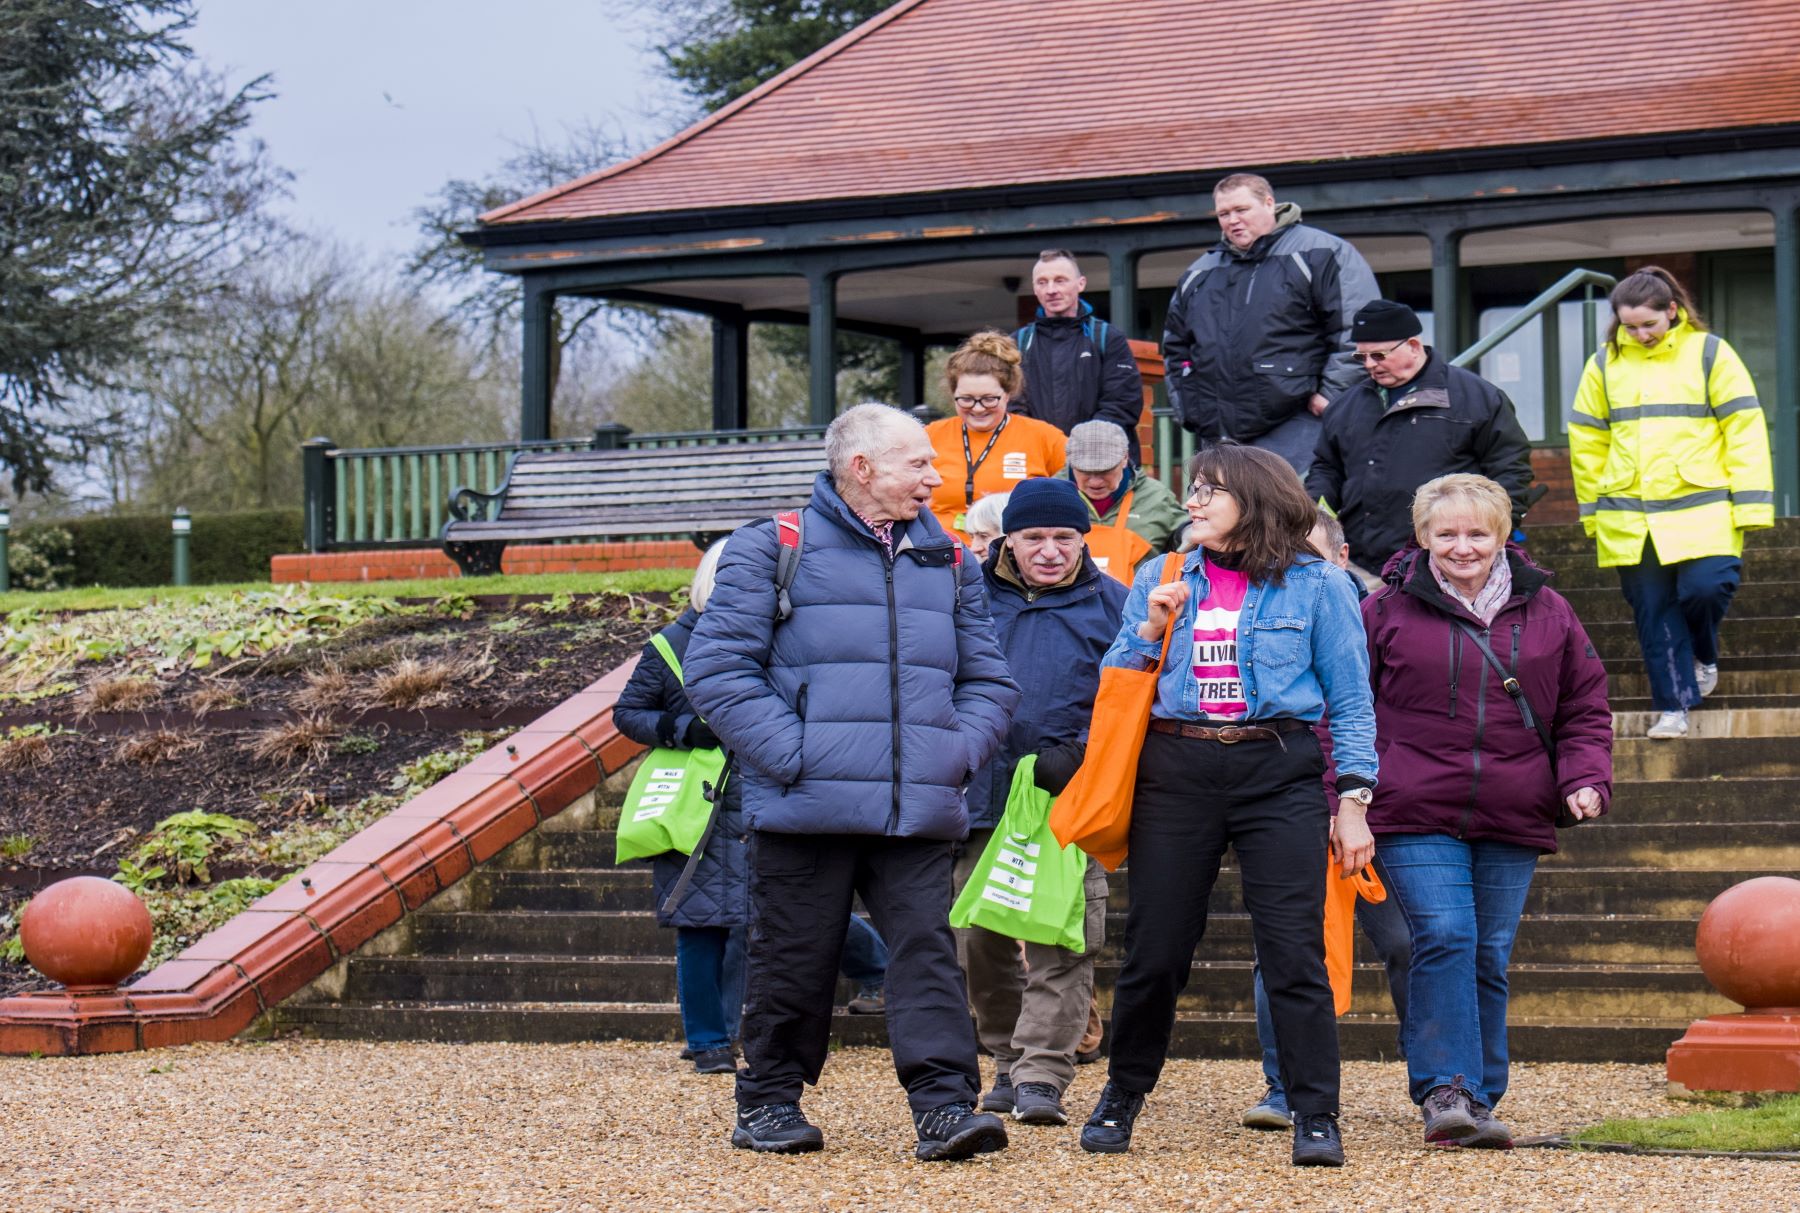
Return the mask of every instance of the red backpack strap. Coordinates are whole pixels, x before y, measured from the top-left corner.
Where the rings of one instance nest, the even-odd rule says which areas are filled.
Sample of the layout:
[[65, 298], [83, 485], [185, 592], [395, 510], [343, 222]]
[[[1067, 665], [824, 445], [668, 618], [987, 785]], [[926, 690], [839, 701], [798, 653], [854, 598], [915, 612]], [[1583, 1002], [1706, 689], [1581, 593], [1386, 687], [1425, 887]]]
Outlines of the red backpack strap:
[[802, 515], [800, 511], [791, 510], [780, 512], [774, 516], [779, 544], [775, 576], [775, 584], [777, 595], [777, 622], [784, 622], [792, 616], [792, 606], [789, 591], [797, 575], [802, 550], [803, 536]]

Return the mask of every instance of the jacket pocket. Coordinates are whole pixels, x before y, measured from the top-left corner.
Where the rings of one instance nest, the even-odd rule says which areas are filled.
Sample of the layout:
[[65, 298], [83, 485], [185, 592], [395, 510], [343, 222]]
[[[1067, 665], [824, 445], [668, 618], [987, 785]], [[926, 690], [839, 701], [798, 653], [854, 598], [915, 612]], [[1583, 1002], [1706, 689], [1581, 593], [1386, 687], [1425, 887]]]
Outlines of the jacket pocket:
[[1306, 656], [1305, 620], [1297, 617], [1272, 616], [1255, 618], [1252, 629], [1249, 660], [1261, 660], [1265, 666], [1285, 668], [1300, 664]]

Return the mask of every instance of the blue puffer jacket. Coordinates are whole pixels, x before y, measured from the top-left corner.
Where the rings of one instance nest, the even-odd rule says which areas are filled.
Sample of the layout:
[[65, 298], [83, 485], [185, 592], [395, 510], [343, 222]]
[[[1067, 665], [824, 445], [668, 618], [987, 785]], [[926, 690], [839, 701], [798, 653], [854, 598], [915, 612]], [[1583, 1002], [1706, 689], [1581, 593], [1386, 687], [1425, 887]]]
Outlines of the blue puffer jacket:
[[[745, 831], [737, 775], [728, 767], [723, 801], [714, 830], [683, 899], [671, 915], [663, 908], [688, 859], [677, 851], [653, 857], [654, 907], [659, 925], [683, 927], [734, 927], [748, 923]], [[680, 681], [657, 649], [647, 643], [634, 671], [615, 706], [613, 719], [620, 732], [630, 739], [651, 747], [684, 748], [688, 728], [697, 718]], [[662, 633], [683, 665], [694, 626], [701, 617], [689, 609]]]
[[803, 554], [789, 595], [794, 609], [789, 621], [777, 624], [775, 572], [779, 545], [773, 522], [757, 522], [735, 532], [721, 558], [711, 598], [695, 632], [686, 663], [689, 697], [738, 759], [745, 813], [750, 829], [784, 833], [868, 834], [958, 840], [968, 832], [964, 788], [1002, 739], [1020, 695], [996, 643], [979, 571], [972, 560], [954, 564], [957, 546], [928, 512], [894, 527], [897, 552], [893, 557], [839, 497], [828, 474], [820, 474], [804, 516]]
[[995, 544], [984, 571], [990, 604], [1001, 649], [1024, 696], [1000, 751], [977, 774], [969, 789], [970, 828], [993, 827], [1003, 814], [1018, 759], [1050, 744], [1077, 740], [1087, 732], [1099, 679], [1101, 658], [1116, 635], [1128, 591], [1123, 583], [1103, 573], [1084, 552], [1081, 572], [1070, 586], [1030, 592], [1000, 574], [1000, 562], [1016, 568], [1002, 543]]

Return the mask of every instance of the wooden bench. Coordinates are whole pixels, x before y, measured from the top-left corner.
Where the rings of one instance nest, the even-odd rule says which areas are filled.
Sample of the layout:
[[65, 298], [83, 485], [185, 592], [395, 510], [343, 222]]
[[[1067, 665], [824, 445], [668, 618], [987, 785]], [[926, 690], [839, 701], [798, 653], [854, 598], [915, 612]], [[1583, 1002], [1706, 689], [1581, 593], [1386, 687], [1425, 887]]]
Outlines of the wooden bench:
[[808, 503], [816, 475], [826, 468], [822, 438], [773, 442], [686, 447], [560, 452], [520, 452], [498, 490], [490, 495], [464, 486], [454, 489], [449, 502], [450, 519], [440, 533], [444, 549], [467, 577], [499, 573], [502, 555], [508, 543], [638, 536], [689, 536], [702, 548], [745, 523]]

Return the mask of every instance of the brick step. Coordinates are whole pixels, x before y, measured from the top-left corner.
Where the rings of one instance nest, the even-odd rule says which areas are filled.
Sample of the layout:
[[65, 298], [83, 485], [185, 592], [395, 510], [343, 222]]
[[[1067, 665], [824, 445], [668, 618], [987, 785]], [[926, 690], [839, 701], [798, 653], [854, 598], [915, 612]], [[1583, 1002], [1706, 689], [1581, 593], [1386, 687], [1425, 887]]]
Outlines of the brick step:
[[[680, 1014], [673, 1004], [568, 1003], [432, 1003], [350, 1002], [307, 1004], [289, 1002], [271, 1012], [276, 1030], [335, 1039], [456, 1042], [495, 1041], [562, 1043], [620, 1039], [677, 1043], [682, 1037]], [[1509, 1025], [1509, 1041], [1514, 1061], [1661, 1063], [1668, 1048], [1688, 1026], [1688, 1019], [1653, 1019], [1550, 1021], [1520, 1019]], [[1179, 1057], [1252, 1058], [1260, 1056], [1253, 1016], [1208, 1016], [1180, 1013], [1173, 1029], [1171, 1055]], [[1340, 1053], [1348, 1060], [1392, 1060], [1395, 1056], [1396, 1024], [1391, 1016], [1349, 1015], [1339, 1020]], [[843, 1046], [886, 1046], [885, 1018], [838, 1013], [833, 1020], [833, 1038]], [[730, 1100], [727, 1080], [720, 1078], [718, 1098]]]
[[[1796, 679], [1800, 677], [1795, 671], [1800, 669], [1800, 643], [1795, 644], [1792, 651], [1780, 652], [1767, 652], [1751, 656], [1722, 654], [1719, 664], [1721, 684], [1728, 673], [1751, 673], [1778, 678]], [[1647, 678], [1641, 653], [1635, 652], [1611, 656], [1600, 655], [1610, 679], [1626, 676]], [[1647, 681], [1639, 685], [1645, 688], [1641, 693], [1648, 694]], [[1774, 690], [1782, 690], [1782, 684], [1777, 683]]]
[[[1658, 865], [1580, 867], [1571, 862], [1546, 864], [1537, 871], [1526, 905], [1526, 913], [1700, 915], [1713, 898], [1733, 885], [1757, 876], [1790, 873], [1795, 866], [1746, 869], [1674, 870]], [[550, 872], [479, 872], [471, 875], [469, 912], [534, 910], [553, 912], [638, 911], [652, 909], [649, 872], [641, 870], [575, 869]], [[1242, 910], [1241, 878], [1234, 866], [1222, 869], [1209, 901], [1211, 913], [1227, 913]], [[1109, 876], [1111, 909], [1123, 913], [1129, 904], [1129, 866]], [[1581, 828], [1598, 831], [1599, 824]]]
[[[673, 955], [674, 932], [658, 928], [649, 910], [635, 911], [573, 912], [419, 913], [414, 926], [414, 954], [446, 956], [529, 954], [550, 956]], [[1690, 964], [1698, 916], [1618, 915], [1545, 915], [1528, 916], [1521, 924], [1513, 955], [1517, 963], [1592, 964]], [[1212, 914], [1199, 957], [1206, 960], [1250, 960], [1251, 944], [1248, 916], [1237, 913]], [[1108, 942], [1100, 958], [1114, 960], [1123, 940], [1124, 914], [1112, 911], [1108, 916]]]
[[[1554, 575], [1553, 587], [1564, 593], [1583, 588], [1607, 588], [1617, 595], [1620, 577], [1615, 567], [1599, 567], [1591, 550], [1587, 554], [1548, 553], [1533, 548], [1532, 558]], [[1746, 549], [1743, 568], [1744, 588], [1760, 582], [1776, 582], [1791, 578], [1800, 561], [1800, 546]]]
[[[1774, 710], [1789, 712], [1800, 711], [1800, 693], [1759, 695], [1729, 695], [1716, 692], [1705, 700], [1700, 712], [1764, 712]], [[1654, 708], [1652, 699], [1647, 690], [1643, 694], [1633, 696], [1609, 695], [1609, 704], [1615, 714], [1646, 714], [1644, 721], [1653, 720], [1659, 714]], [[1639, 725], [1623, 726], [1615, 718], [1615, 734], [1624, 737], [1643, 730]], [[1694, 736], [1716, 735], [1695, 730]]]
[[[1792, 668], [1756, 667], [1743, 658], [1736, 666], [1721, 663], [1718, 687], [1706, 701], [1707, 707], [1728, 706], [1726, 700], [1755, 700], [1789, 698], [1800, 694], [1800, 677]], [[1609, 674], [1609, 697], [1616, 711], [1621, 703], [1636, 698], [1647, 698], [1650, 694], [1649, 678], [1640, 660], [1625, 668]], [[1742, 706], [1764, 706], [1757, 703], [1748, 703]]]
[[[1723, 630], [1729, 631], [1737, 616], [1800, 616], [1800, 580], [1747, 580], [1734, 598]], [[1557, 587], [1571, 603], [1584, 625], [1589, 627], [1598, 622], [1630, 621], [1631, 608], [1620, 592], [1616, 582], [1610, 586], [1597, 585]], [[1786, 569], [1785, 573], [1790, 576], [1795, 569]]]
[[1792, 777], [1800, 774], [1800, 744], [1787, 737], [1734, 737], [1700, 740], [1653, 741], [1639, 736], [1616, 739], [1613, 753], [1615, 778], [1621, 780], [1684, 780], [1703, 781], [1726, 772], [1734, 777]]
[[[1783, 705], [1735, 707], [1708, 699], [1702, 708], [1690, 712], [1687, 742], [1730, 738], [1752, 738], [1761, 737], [1800, 738], [1800, 706]], [[1615, 737], [1642, 737], [1660, 715], [1646, 704], [1643, 710], [1629, 709], [1613, 703]]]
[[1770, 778], [1713, 776], [1708, 778], [1668, 780], [1621, 780], [1615, 783], [1613, 813], [1618, 820], [1644, 824], [1659, 822], [1731, 822], [1788, 818], [1800, 802], [1800, 779], [1779, 777]]
[[[1527, 526], [1527, 548], [1535, 555], [1541, 554], [1547, 559], [1553, 555], [1586, 555], [1591, 558], [1596, 550], [1596, 541], [1586, 536], [1578, 524], [1556, 524], [1549, 526]], [[1747, 555], [1770, 549], [1800, 546], [1800, 518], [1778, 518], [1775, 526], [1744, 532], [1744, 549]]]
[[[1756, 658], [1766, 654], [1786, 654], [1800, 647], [1800, 620], [1792, 616], [1732, 616], [1728, 617], [1720, 632], [1720, 656]], [[1584, 618], [1584, 625], [1598, 653], [1604, 658], [1642, 656], [1635, 627], [1628, 619], [1595, 622]]]

